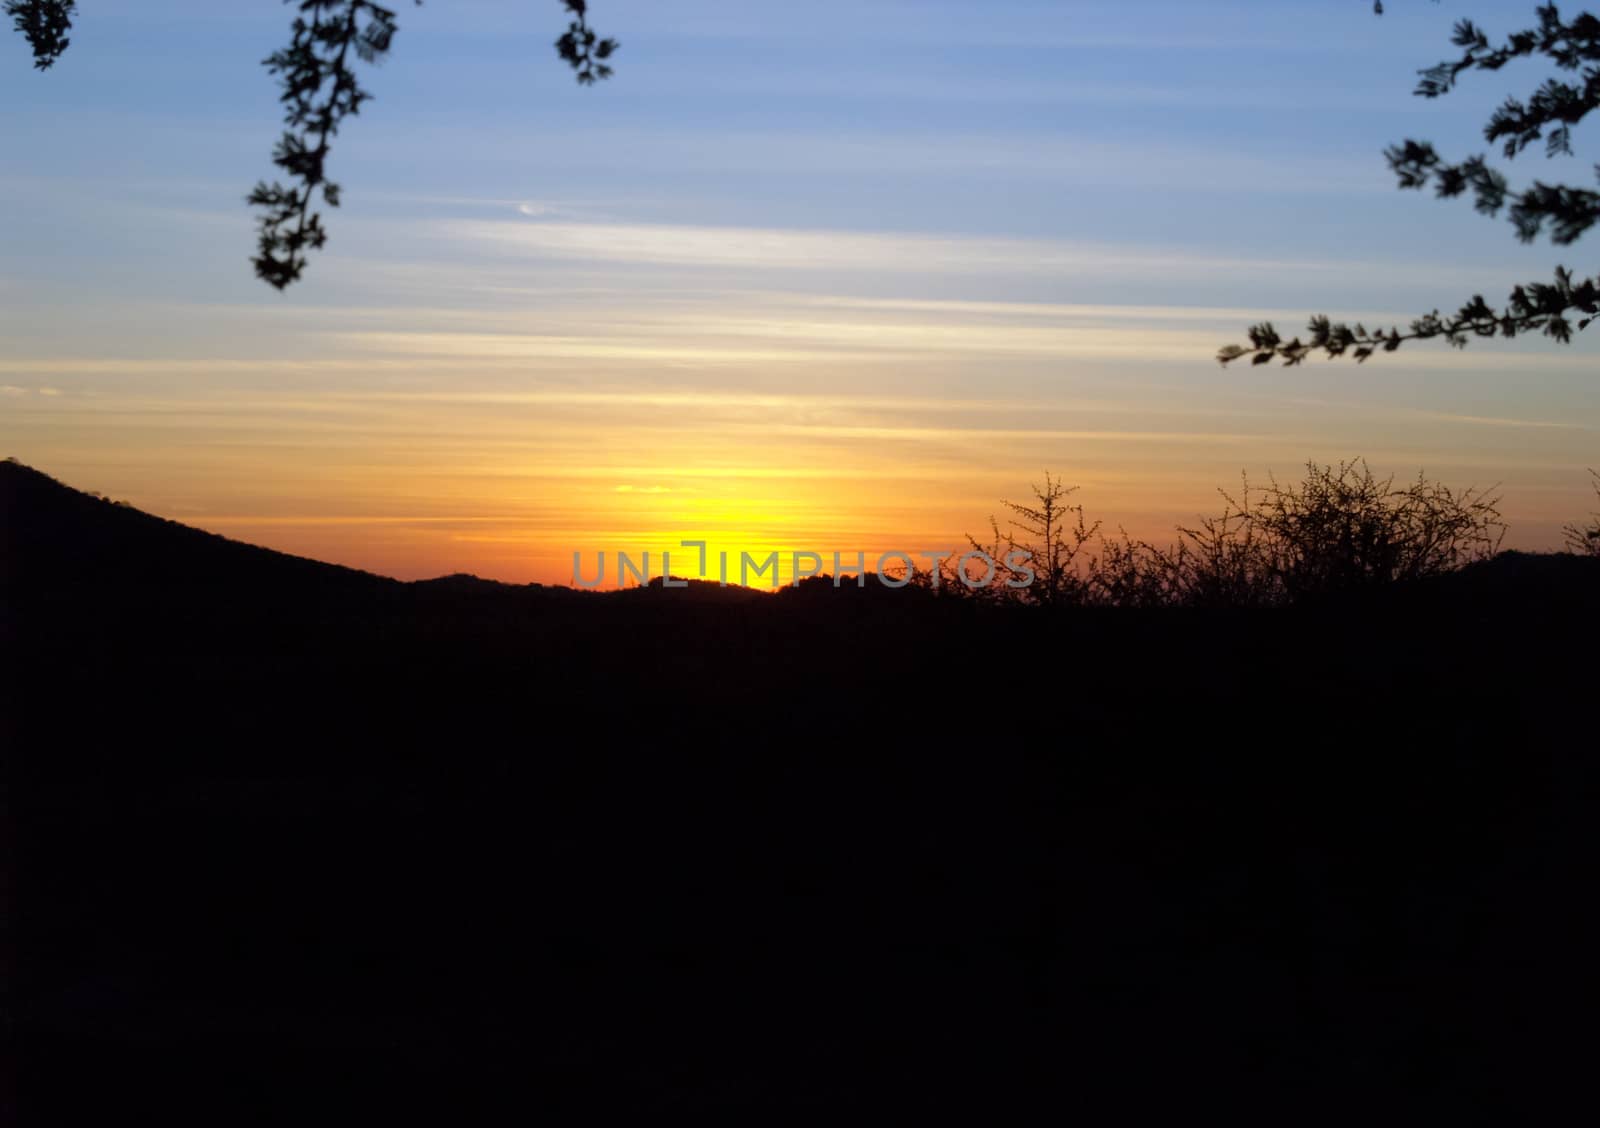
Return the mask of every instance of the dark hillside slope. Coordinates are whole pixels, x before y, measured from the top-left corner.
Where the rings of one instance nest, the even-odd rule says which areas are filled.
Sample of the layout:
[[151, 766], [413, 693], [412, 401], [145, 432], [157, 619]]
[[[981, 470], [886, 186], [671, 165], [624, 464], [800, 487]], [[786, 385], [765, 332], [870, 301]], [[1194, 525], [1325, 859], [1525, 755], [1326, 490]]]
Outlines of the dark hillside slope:
[[604, 595], [463, 580], [402, 584], [241, 546], [80, 495], [17, 466], [0, 466], [15, 969], [14, 1046], [24, 1124], [196, 1119], [211, 1123], [369, 1123], [405, 1115], [446, 1123], [667, 1119], [726, 1110], [756, 1122], [895, 1120], [1158, 1122], [1213, 1111], [1298, 1124], [1390, 1120], [1539, 1124], [1592, 1100], [1590, 1016], [1575, 987], [1599, 949], [1593, 687], [1600, 562], [1511, 554], [1443, 580], [1285, 612], [1010, 613], [907, 593], [638, 591]]
[[153, 587], [261, 586], [268, 594], [286, 587], [319, 585], [323, 590], [346, 591], [390, 581], [363, 572], [293, 556], [235, 541], [147, 514], [127, 505], [77, 491], [30, 467], [8, 460], [0, 464], [0, 540], [1, 582], [47, 591], [113, 584], [124, 588]]

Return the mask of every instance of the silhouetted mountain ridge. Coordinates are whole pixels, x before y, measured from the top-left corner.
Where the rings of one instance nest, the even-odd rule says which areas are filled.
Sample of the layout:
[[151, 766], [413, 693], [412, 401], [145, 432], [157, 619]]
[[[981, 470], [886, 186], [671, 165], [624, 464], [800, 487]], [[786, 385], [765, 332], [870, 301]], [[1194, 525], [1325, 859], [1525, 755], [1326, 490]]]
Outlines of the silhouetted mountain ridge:
[[[462, 572], [409, 583], [346, 566], [318, 561], [224, 537], [76, 489], [14, 460], [0, 461], [0, 523], [6, 532], [0, 582], [36, 584], [43, 588], [102, 588], [108, 585], [175, 586], [190, 590], [236, 585], [257, 595], [270, 593], [275, 585], [299, 591], [310, 587], [334, 594], [407, 588], [432, 596], [545, 597], [653, 596], [696, 602], [744, 603], [753, 595], [774, 595], [821, 605], [827, 600], [926, 599], [925, 589], [888, 587], [870, 573], [862, 586], [852, 577], [817, 576], [774, 592], [685, 577], [686, 587], [665, 587], [659, 575], [644, 586], [593, 592], [565, 585], [514, 584]], [[1567, 554], [1506, 551], [1450, 574], [1408, 584], [1338, 595], [1333, 604], [1462, 601], [1483, 608], [1488, 600], [1543, 603], [1572, 601], [1591, 610], [1600, 589], [1600, 560]]]
[[258, 594], [270, 593], [275, 585], [299, 591], [314, 587], [345, 596], [366, 586], [375, 589], [405, 586], [427, 596], [505, 596], [598, 597], [643, 590], [676, 598], [741, 602], [761, 591], [692, 578], [685, 589], [664, 589], [658, 576], [645, 587], [591, 591], [565, 585], [513, 584], [464, 572], [409, 582], [243, 542], [141, 511], [127, 504], [80, 490], [13, 459], [0, 461], [0, 524], [5, 536], [0, 582], [37, 585], [37, 589], [101, 589], [108, 585], [180, 587], [189, 590], [240, 585]]
[[45, 586], [96, 585], [110, 582], [198, 585], [314, 582], [330, 586], [391, 585], [393, 580], [348, 567], [321, 562], [237, 541], [77, 490], [15, 460], [0, 461], [0, 527], [4, 527], [4, 568], [0, 578], [13, 583]]

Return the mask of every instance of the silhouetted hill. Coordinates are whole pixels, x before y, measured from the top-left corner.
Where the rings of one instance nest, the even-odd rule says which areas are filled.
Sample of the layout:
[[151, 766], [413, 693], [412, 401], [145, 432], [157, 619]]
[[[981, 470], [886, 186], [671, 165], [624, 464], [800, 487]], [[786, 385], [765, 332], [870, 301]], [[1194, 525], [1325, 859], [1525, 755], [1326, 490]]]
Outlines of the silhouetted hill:
[[348, 590], [360, 586], [395, 582], [368, 573], [298, 557], [239, 542], [144, 513], [125, 504], [77, 491], [30, 467], [8, 460], [0, 462], [0, 525], [4, 530], [3, 556], [6, 564], [0, 582], [61, 588], [112, 583], [134, 586], [148, 584], [198, 586], [321, 585], [328, 590]]
[[1600, 870], [1592, 700], [1600, 563], [1513, 553], [1438, 580], [1271, 612], [1094, 610], [1041, 614], [815, 583], [774, 595], [701, 586], [600, 594], [453, 577], [409, 585], [241, 545], [82, 495], [21, 466], [0, 466], [5, 744], [15, 959], [13, 1046], [25, 1123], [102, 1124], [117, 1120], [362, 1123], [405, 1116], [447, 1123], [650, 1121], [729, 1112], [757, 1122], [896, 1121], [1158, 1123], [1210, 1114], [1283, 1123], [1552, 1123], [1589, 1092], [1588, 1013], [1576, 989], [1600, 943], [1592, 876]]
[[[1563, 553], [1532, 553], [1504, 551], [1489, 559], [1471, 564], [1457, 572], [1433, 578], [1427, 585], [1419, 585], [1421, 597], [1487, 608], [1497, 601], [1552, 604], [1568, 612], [1594, 611], [1600, 598], [1600, 559]], [[1402, 594], [1393, 592], [1391, 598], [1409, 598], [1419, 593], [1413, 589]]]
[[[450, 592], [481, 594], [499, 594], [514, 586], [500, 581], [485, 579], [469, 573], [455, 573], [450, 575], [421, 581], [416, 581], [419, 587]], [[543, 585], [526, 585], [535, 589]]]

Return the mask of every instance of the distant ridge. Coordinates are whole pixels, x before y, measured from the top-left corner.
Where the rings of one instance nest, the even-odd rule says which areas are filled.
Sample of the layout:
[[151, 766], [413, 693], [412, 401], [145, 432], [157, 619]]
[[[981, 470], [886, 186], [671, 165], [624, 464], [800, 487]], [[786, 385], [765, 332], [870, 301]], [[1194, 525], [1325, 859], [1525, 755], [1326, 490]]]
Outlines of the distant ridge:
[[[509, 583], [462, 572], [416, 581], [405, 581], [242, 542], [138, 510], [129, 504], [77, 489], [14, 459], [0, 460], [0, 585], [12, 583], [38, 591], [103, 589], [105, 585], [172, 588], [194, 591], [216, 586], [259, 597], [279, 588], [303, 597], [309, 587], [322, 594], [408, 592], [423, 597], [603, 598], [643, 596], [689, 602], [744, 602], [770, 593], [762, 589], [689, 578], [686, 587], [664, 589], [659, 576], [640, 588], [590, 590], [559, 585]], [[814, 577], [799, 589], [784, 588], [797, 596], [834, 588], [828, 577]], [[893, 595], [897, 592], [870, 581], [859, 595]], [[837, 589], [842, 598], [855, 594], [857, 585], [850, 579]]]
[[[405, 581], [254, 545], [143, 512], [127, 504], [72, 487], [11, 457], [0, 462], [0, 587], [25, 585], [34, 593], [112, 594], [106, 588], [177, 589], [198, 594], [214, 588], [236, 598], [299, 598], [412, 593], [418, 596], [582, 600], [610, 597], [697, 603], [744, 603], [769, 591], [689, 578], [685, 588], [664, 588], [659, 577], [642, 587], [593, 591], [559, 585], [509, 583], [460, 572], [418, 581]], [[1339, 602], [1452, 604], [1481, 609], [1487, 604], [1531, 606], [1557, 604], [1594, 611], [1600, 596], [1600, 561], [1565, 553], [1506, 552], [1420, 584], [1350, 594]], [[776, 594], [807, 603], [921, 600], [928, 594], [916, 588], [890, 589], [871, 578], [859, 589], [851, 576], [836, 587], [829, 576], [816, 576]]]
[[10, 459], [0, 462], [0, 582], [48, 589], [80, 584], [150, 584], [204, 587], [215, 581], [231, 585], [317, 582], [348, 587], [382, 587], [399, 581], [344, 566], [317, 561], [237, 541], [140, 511], [128, 505], [77, 490], [32, 467]]

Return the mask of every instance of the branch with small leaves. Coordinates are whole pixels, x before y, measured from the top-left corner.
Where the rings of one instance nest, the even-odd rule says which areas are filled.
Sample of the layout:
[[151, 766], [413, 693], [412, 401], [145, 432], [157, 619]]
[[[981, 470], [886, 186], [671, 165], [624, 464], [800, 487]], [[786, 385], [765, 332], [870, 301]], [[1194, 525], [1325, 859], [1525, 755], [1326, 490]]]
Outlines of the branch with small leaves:
[[1413, 321], [1406, 333], [1395, 327], [1370, 331], [1359, 323], [1353, 326], [1318, 315], [1310, 319], [1307, 337], [1284, 340], [1269, 321], [1249, 328], [1250, 345], [1229, 344], [1218, 351], [1217, 359], [1223, 366], [1249, 356], [1252, 364], [1265, 364], [1276, 358], [1292, 366], [1317, 353], [1334, 359], [1348, 354], [1361, 363], [1378, 351], [1393, 352], [1407, 341], [1441, 338], [1461, 349], [1474, 337], [1513, 337], [1535, 331], [1564, 344], [1569, 343], [1574, 332], [1585, 330], [1600, 314], [1600, 276], [1575, 280], [1568, 269], [1557, 267], [1553, 283], [1535, 283], [1514, 288], [1505, 308], [1496, 312], [1479, 294], [1449, 318], [1435, 311]]
[[67, 48], [75, 7], [75, 0], [6, 0], [4, 7], [5, 14], [11, 17], [15, 29], [24, 36], [33, 52], [35, 69], [48, 70]]
[[[1422, 71], [1416, 95], [1432, 99], [1449, 93], [1468, 70], [1497, 71], [1516, 59], [1544, 56], [1562, 70], [1576, 72], [1576, 81], [1547, 80], [1527, 101], [1509, 97], [1489, 118], [1483, 133], [1509, 160], [1543, 138], [1548, 156], [1572, 155], [1571, 129], [1600, 105], [1600, 18], [1585, 12], [1566, 22], [1554, 3], [1537, 7], [1538, 26], [1511, 34], [1498, 45], [1468, 19], [1456, 23], [1451, 40], [1463, 53]], [[1570, 271], [1557, 266], [1554, 283], [1516, 287], [1503, 310], [1493, 311], [1479, 294], [1449, 318], [1435, 312], [1412, 321], [1409, 333], [1395, 328], [1373, 333], [1319, 316], [1311, 319], [1307, 339], [1283, 340], [1269, 322], [1249, 329], [1250, 345], [1227, 345], [1217, 355], [1223, 365], [1247, 356], [1257, 365], [1279, 358], [1291, 366], [1316, 353], [1365, 361], [1377, 351], [1393, 352], [1405, 341], [1442, 337], [1458, 348], [1474, 337], [1512, 337], [1536, 331], [1564, 344], [1596, 318], [1599, 278], [1574, 281]], [[1443, 159], [1430, 143], [1408, 140], [1384, 151], [1401, 189], [1419, 190], [1432, 184], [1439, 199], [1471, 193], [1477, 212], [1494, 217], [1506, 210], [1520, 241], [1530, 244], [1547, 232], [1554, 245], [1571, 245], [1600, 221], [1600, 190], [1538, 181], [1523, 191], [1513, 191], [1506, 176], [1479, 154], [1453, 164]]]
[[606, 62], [620, 46], [617, 40], [610, 38], [601, 39], [587, 24], [587, 0], [563, 0], [564, 6], [573, 17], [566, 31], [555, 43], [558, 55], [572, 67], [580, 84], [589, 85], [611, 76], [613, 70]]
[[[1577, 72], [1577, 83], [1548, 79], [1526, 102], [1510, 97], [1490, 116], [1483, 133], [1487, 141], [1500, 144], [1504, 156], [1510, 160], [1543, 138], [1548, 156], [1572, 155], [1571, 129], [1600, 105], [1600, 19], [1586, 12], [1565, 23], [1554, 3], [1538, 7], [1539, 26], [1512, 34], [1498, 46], [1469, 19], [1457, 22], [1451, 41], [1464, 50], [1460, 57], [1425, 68], [1415, 94], [1432, 100], [1450, 92], [1463, 72], [1471, 70], [1497, 71], [1516, 59], [1542, 55], [1562, 70]], [[1569, 246], [1600, 220], [1600, 191], [1538, 181], [1525, 191], [1513, 193], [1504, 174], [1493, 168], [1481, 154], [1453, 164], [1442, 159], [1430, 143], [1408, 140], [1384, 153], [1402, 189], [1420, 190], [1432, 182], [1439, 198], [1451, 198], [1472, 191], [1477, 211], [1493, 217], [1510, 201], [1508, 214], [1521, 242], [1534, 242], [1547, 226], [1553, 244]]]
[[339, 186], [325, 178], [325, 165], [331, 141], [344, 117], [356, 114], [370, 95], [360, 87], [349, 61], [352, 52], [363, 62], [374, 63], [387, 53], [397, 29], [394, 12], [368, 0], [299, 0], [299, 13], [292, 24], [292, 44], [265, 59], [264, 66], [280, 77], [287, 129], [274, 149], [273, 160], [295, 183], [259, 182], [247, 198], [250, 205], [264, 209], [258, 224], [258, 252], [253, 261], [257, 275], [280, 291], [299, 278], [307, 262], [307, 251], [324, 246], [327, 233], [312, 205], [318, 192], [330, 208], [339, 205]]
[[[252, 260], [257, 276], [280, 291], [301, 278], [310, 251], [323, 247], [328, 234], [314, 205], [319, 194], [326, 207], [339, 207], [340, 187], [325, 176], [330, 144], [344, 118], [356, 114], [371, 96], [357, 81], [351, 57], [373, 65], [386, 56], [397, 30], [395, 11], [369, 0], [283, 0], [298, 7], [289, 46], [273, 53], [263, 63], [280, 81], [286, 129], [273, 151], [272, 162], [287, 175], [288, 183], [259, 181], [246, 198], [249, 205], [262, 210], [258, 220], [257, 253]], [[68, 47], [76, 0], [4, 0], [4, 11], [32, 48], [35, 68], [48, 70]], [[580, 84], [590, 85], [613, 74], [608, 61], [621, 45], [613, 38], [601, 38], [587, 25], [588, 0], [560, 0], [572, 18], [567, 30], [556, 42], [557, 54], [571, 65]]]
[[[258, 222], [258, 249], [253, 261], [257, 275], [280, 291], [301, 278], [309, 251], [322, 248], [328, 236], [320, 214], [312, 209], [319, 193], [327, 207], [339, 207], [339, 186], [327, 179], [325, 167], [331, 141], [344, 117], [356, 114], [371, 95], [358, 84], [350, 56], [373, 65], [387, 55], [397, 30], [395, 11], [368, 0], [284, 0], [298, 5], [291, 44], [263, 62], [280, 79], [287, 129], [275, 148], [272, 161], [290, 177], [290, 183], [260, 181], [248, 196], [248, 204], [263, 210]], [[576, 69], [578, 81], [586, 86], [613, 73], [605, 62], [620, 46], [612, 39], [601, 40], [586, 24], [586, 0], [562, 0], [574, 20], [557, 44], [558, 53]]]

